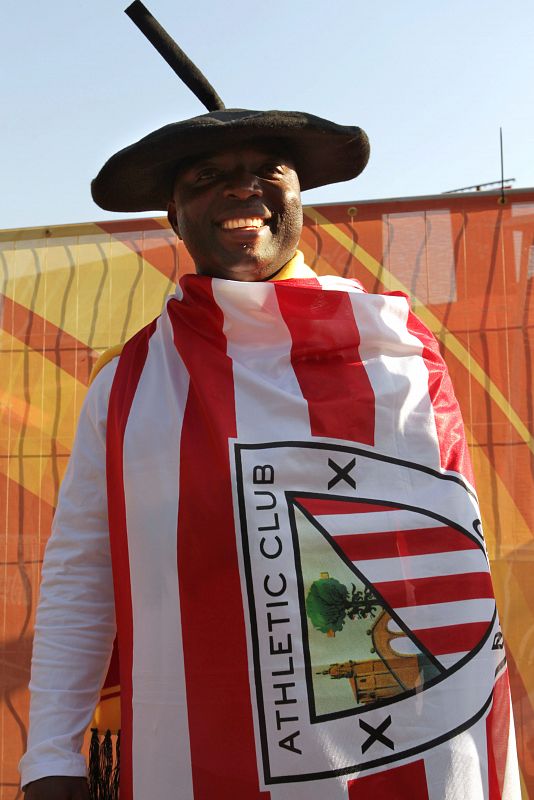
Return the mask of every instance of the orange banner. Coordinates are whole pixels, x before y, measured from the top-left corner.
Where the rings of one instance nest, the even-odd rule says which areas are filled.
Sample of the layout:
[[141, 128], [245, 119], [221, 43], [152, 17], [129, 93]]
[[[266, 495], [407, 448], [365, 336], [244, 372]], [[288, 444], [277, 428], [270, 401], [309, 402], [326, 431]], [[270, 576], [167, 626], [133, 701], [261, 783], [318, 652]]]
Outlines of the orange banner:
[[[528, 575], [534, 560], [534, 510], [532, 502], [534, 459], [533, 421], [534, 269], [534, 191], [510, 191], [503, 205], [494, 193], [306, 207], [301, 249], [317, 273], [359, 278], [369, 291], [406, 291], [416, 312], [438, 337], [460, 401], [469, 440], [509, 662], [524, 798], [534, 798], [534, 586]], [[180, 274], [192, 271], [192, 261], [163, 219], [143, 219], [117, 222], [0, 232], [0, 322], [2, 381], [0, 388], [0, 504], [2, 632], [0, 636], [0, 800], [19, 798], [17, 763], [25, 747], [28, 721], [28, 683], [32, 633], [40, 568], [60, 481], [70, 450], [78, 414], [93, 363], [103, 350], [124, 341], [157, 315]]]

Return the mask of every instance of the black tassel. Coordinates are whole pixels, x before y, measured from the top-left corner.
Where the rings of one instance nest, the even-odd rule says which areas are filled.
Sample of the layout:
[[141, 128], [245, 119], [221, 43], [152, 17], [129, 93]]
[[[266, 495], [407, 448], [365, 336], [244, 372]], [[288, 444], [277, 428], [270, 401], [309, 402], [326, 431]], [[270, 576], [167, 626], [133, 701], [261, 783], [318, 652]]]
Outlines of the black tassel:
[[89, 791], [91, 800], [119, 800], [120, 754], [120, 731], [117, 736], [114, 754], [113, 749], [113, 744], [111, 732], [107, 730], [101, 742], [97, 729], [92, 729], [89, 756], [89, 764], [88, 777]]
[[112, 778], [112, 797], [118, 800], [119, 796], [120, 763], [120, 729], [117, 734], [115, 749], [115, 765]]
[[92, 800], [98, 800], [99, 772], [99, 740], [97, 728], [93, 728], [91, 731], [91, 737], [89, 753], [89, 764], [88, 775], [89, 793]]

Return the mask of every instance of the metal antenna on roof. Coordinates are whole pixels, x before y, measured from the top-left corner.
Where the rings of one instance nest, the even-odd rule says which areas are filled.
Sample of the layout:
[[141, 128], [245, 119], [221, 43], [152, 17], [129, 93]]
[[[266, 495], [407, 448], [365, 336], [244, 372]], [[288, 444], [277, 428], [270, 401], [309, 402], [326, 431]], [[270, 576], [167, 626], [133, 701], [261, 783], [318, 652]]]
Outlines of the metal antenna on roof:
[[501, 195], [499, 199], [499, 203], [504, 204], [506, 203], [506, 199], [504, 191], [504, 176], [503, 153], [503, 144], [502, 127], [500, 127], [500, 150], [501, 172]]
[[179, 77], [209, 111], [225, 109], [225, 105], [215, 90], [203, 74], [169, 35], [143, 4], [140, 0], [136, 0], [125, 9], [126, 13]]

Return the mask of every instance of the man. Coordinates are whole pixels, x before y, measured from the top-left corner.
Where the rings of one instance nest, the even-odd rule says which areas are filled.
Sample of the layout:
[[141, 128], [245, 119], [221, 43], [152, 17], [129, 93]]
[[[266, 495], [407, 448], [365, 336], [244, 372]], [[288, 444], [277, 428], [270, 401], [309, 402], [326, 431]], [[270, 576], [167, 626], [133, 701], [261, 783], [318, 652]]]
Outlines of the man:
[[[109, 425], [108, 397], [114, 377], [117, 386], [117, 358], [101, 371], [87, 398], [70, 467], [65, 480], [55, 522], [55, 532], [48, 549], [43, 581], [43, 594], [37, 627], [37, 638], [33, 677], [34, 690], [32, 730], [25, 768], [31, 778], [36, 771], [60, 772], [63, 759], [66, 777], [41, 777], [31, 781], [26, 791], [29, 799], [85, 797], [87, 793], [80, 759], [68, 751], [80, 738], [90, 718], [104, 675], [114, 634], [112, 589], [107, 540], [106, 495], [104, 471], [106, 417]], [[218, 281], [215, 292], [222, 293], [221, 280], [251, 284], [274, 280], [298, 293], [300, 281], [304, 287], [318, 283], [312, 272], [295, 258], [302, 225], [302, 214], [298, 177], [288, 142], [281, 143], [261, 137], [233, 147], [227, 146], [198, 157], [184, 159], [177, 171], [168, 210], [170, 224], [185, 243], [194, 259], [198, 275]], [[213, 462], [222, 455], [209, 444], [210, 431], [200, 429], [212, 422], [217, 427], [220, 408], [225, 402], [223, 386], [227, 376], [220, 372], [220, 364], [213, 362], [213, 373], [207, 371], [202, 378], [195, 374], [196, 366], [186, 364], [191, 381], [203, 381], [193, 402], [190, 388], [175, 386], [181, 411], [184, 426], [184, 402], [195, 404], [196, 426], [191, 433], [206, 456], [212, 450]], [[160, 493], [156, 499], [145, 498], [142, 505], [168, 503], [168, 496], [158, 485], [163, 476], [156, 481], [148, 476], [153, 469], [162, 469], [157, 460], [159, 454], [176, 482], [179, 464], [169, 464], [169, 456], [161, 449], [151, 456], [138, 452], [130, 445], [130, 458], [140, 459], [135, 468], [147, 491]], [[188, 309], [185, 320], [191, 339], [199, 338], [191, 352], [200, 359], [211, 352], [201, 340], [216, 335], [208, 326], [208, 318], [199, 317], [206, 327], [198, 330], [194, 309]], [[212, 485], [220, 473], [209, 478], [209, 466], [201, 460], [197, 465], [188, 465], [196, 480], [209, 479], [201, 493], [216, 494], [224, 514], [224, 494]], [[172, 422], [161, 427], [157, 412], [150, 402], [145, 410], [145, 423], [152, 427], [151, 439], [173, 438]], [[265, 345], [265, 352], [252, 353], [252, 357], [265, 358], [256, 380], [272, 373], [272, 342], [260, 338], [259, 345]], [[255, 414], [271, 413], [269, 395], [280, 386], [268, 386], [271, 377], [257, 394]], [[254, 308], [254, 295], [252, 291], [238, 312], [259, 315], [268, 295], [262, 290], [261, 303]], [[72, 611], [65, 631], [65, 620], [54, 633], [54, 619], [58, 613], [59, 597]], [[272, 488], [267, 471], [259, 476], [256, 491], [268, 497]], [[219, 780], [223, 787], [229, 776], [205, 776], [201, 767], [196, 777], [199, 786], [209, 785], [211, 780]], [[185, 364], [189, 356], [188, 343], [177, 338], [184, 333], [175, 326], [174, 337]], [[229, 745], [238, 760], [245, 757], [247, 749], [238, 738]], [[213, 557], [218, 542], [212, 541], [202, 558], [225, 558], [224, 547]], [[178, 526], [191, 527], [191, 519], [180, 518], [178, 509], [165, 511], [160, 505], [158, 514], [178, 514]], [[356, 409], [353, 425], [359, 429], [352, 441], [366, 440]], [[334, 356], [328, 355], [332, 371], [323, 372], [323, 379], [336, 381]], [[236, 785], [237, 797], [253, 791], [247, 777], [242, 786]], [[157, 735], [146, 730], [138, 735], [146, 739], [141, 747], [151, 750], [150, 738]], [[219, 596], [223, 603], [230, 600], [223, 575]], [[297, 755], [301, 748], [298, 738], [284, 742]], [[191, 784], [191, 764], [181, 777], [185, 787]], [[189, 493], [197, 491], [192, 485], [181, 486], [194, 506], [196, 500]], [[208, 299], [194, 289], [192, 296], [201, 307]], [[422, 444], [416, 433], [405, 433], [412, 445]], [[247, 365], [234, 354], [234, 371]], [[219, 647], [232, 640], [232, 634], [223, 632]], [[217, 670], [208, 670], [202, 679], [214, 681]], [[166, 357], [160, 354], [162, 364], [172, 365], [175, 355]], [[264, 549], [272, 558], [277, 547], [271, 543]], [[159, 693], [153, 688], [149, 694], [157, 707]], [[208, 404], [203, 422], [200, 408], [202, 401]], [[258, 418], [253, 425], [260, 432], [265, 423]], [[283, 429], [288, 422], [280, 418], [273, 424]], [[231, 350], [233, 337], [228, 331], [226, 349]], [[276, 588], [271, 590], [276, 596], [283, 586], [278, 578]], [[280, 698], [292, 701], [287, 687]], [[282, 390], [281, 397], [294, 391], [286, 385]], [[246, 392], [246, 377], [241, 376], [243, 397]], [[179, 384], [183, 377], [179, 372], [171, 380]], [[182, 438], [181, 445], [185, 459], [188, 446]], [[205, 510], [195, 507], [192, 512], [201, 517]], [[58, 707], [69, 695], [68, 709]], [[275, 650], [282, 647], [281, 640], [273, 640]], [[455, 423], [456, 411], [452, 408], [449, 419]], [[108, 454], [108, 472], [115, 469]], [[231, 315], [226, 308], [226, 325], [230, 325]], [[287, 299], [279, 293], [279, 302], [283, 307]], [[61, 663], [67, 656], [69, 665], [61, 670]], [[251, 324], [244, 319], [237, 323], [247, 328]], [[205, 392], [213, 384], [212, 396], [207, 398]], [[221, 524], [215, 513], [211, 525]], [[188, 601], [185, 595], [182, 601], [183, 614]], [[246, 731], [246, 721], [240, 720], [240, 729]], [[298, 363], [294, 362], [293, 371], [299, 376]], [[51, 719], [50, 694], [55, 709]], [[204, 797], [203, 790], [198, 788], [195, 796]], [[176, 687], [176, 678], [167, 677], [168, 681]], [[224, 307], [223, 294], [219, 298], [219, 308]], [[155, 385], [154, 392], [162, 392], [162, 385]], [[399, 441], [390, 444], [398, 453]], [[305, 796], [313, 796], [307, 783]], [[216, 625], [220, 618], [216, 615], [210, 624]], [[55, 664], [50, 662], [52, 652], [56, 653]], [[73, 711], [70, 704], [75, 702], [81, 704]], [[210, 580], [217, 582], [217, 575], [212, 572]], [[209, 318], [213, 319], [214, 308], [210, 307]], [[347, 371], [347, 393], [351, 389]], [[202, 524], [196, 535], [207, 529]], [[221, 473], [226, 466], [218, 461]], [[113, 446], [108, 433], [108, 448]], [[209, 505], [209, 497], [204, 497], [204, 504]], [[171, 730], [178, 732], [171, 720]], [[48, 759], [48, 766], [38, 761]], [[186, 290], [181, 302], [186, 303]], [[42, 756], [34, 755], [42, 748]]]
[[[161, 129], [111, 158], [93, 184], [93, 196], [104, 207], [119, 211], [167, 207], [169, 222], [194, 258], [197, 276], [184, 276], [161, 316], [127, 343], [122, 353], [101, 369], [86, 397], [46, 556], [32, 670], [32, 704], [29, 746], [21, 766], [27, 800], [81, 800], [89, 797], [79, 748], [105, 676], [117, 623], [121, 674], [121, 800], [159, 797], [282, 800], [367, 797], [466, 798], [519, 797], [513, 762], [505, 663], [490, 645], [498, 629], [485, 558], [460, 417], [436, 343], [410, 314], [405, 297], [365, 295], [356, 281], [316, 277], [296, 251], [302, 227], [301, 189], [355, 176], [364, 166], [369, 152], [365, 133], [297, 112], [254, 112], [218, 111]], [[504, 729], [505, 744], [495, 745], [495, 731]]]

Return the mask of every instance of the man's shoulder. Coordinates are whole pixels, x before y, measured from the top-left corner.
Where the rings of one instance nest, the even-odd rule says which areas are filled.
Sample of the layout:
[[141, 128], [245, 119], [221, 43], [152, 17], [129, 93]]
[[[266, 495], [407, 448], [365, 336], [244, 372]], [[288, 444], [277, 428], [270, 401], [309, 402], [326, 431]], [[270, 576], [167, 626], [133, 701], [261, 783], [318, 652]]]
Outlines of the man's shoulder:
[[120, 356], [124, 347], [124, 343], [115, 345], [102, 353], [93, 366], [89, 380], [89, 386], [93, 383], [97, 376], [103, 369], [109, 363]]

